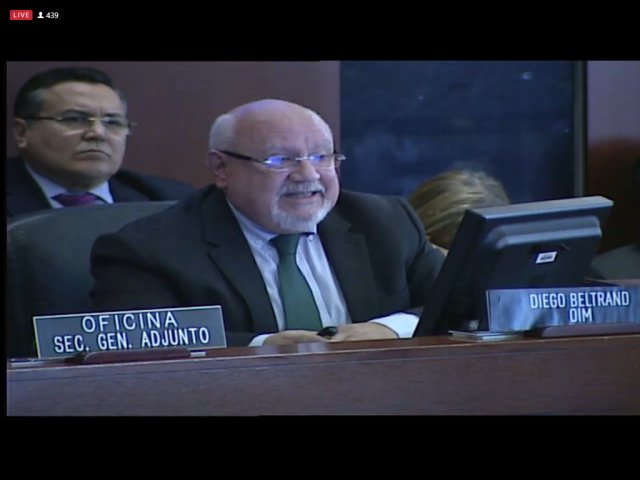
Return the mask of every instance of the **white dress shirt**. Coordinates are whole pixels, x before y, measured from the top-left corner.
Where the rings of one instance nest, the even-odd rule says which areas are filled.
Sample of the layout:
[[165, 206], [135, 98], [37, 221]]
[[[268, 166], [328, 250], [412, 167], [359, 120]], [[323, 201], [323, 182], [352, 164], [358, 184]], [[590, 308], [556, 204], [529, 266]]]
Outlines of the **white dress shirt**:
[[[70, 193], [67, 189], [57, 184], [36, 172], [25, 162], [25, 167], [29, 173], [34, 179], [46, 196], [52, 208], [62, 208], [65, 207], [53, 198], [55, 196], [62, 193]], [[112, 195], [110, 191], [108, 182], [105, 182], [88, 191], [97, 197], [97, 203], [114, 203]]]
[[[309, 285], [318, 309], [323, 327], [344, 325], [351, 322], [344, 298], [334, 272], [329, 263], [317, 231], [302, 234], [296, 252], [296, 262]], [[278, 234], [264, 230], [241, 213], [228, 202], [248, 242], [264, 281], [271, 302], [279, 331], [285, 329], [284, 313], [278, 289], [278, 267], [279, 257], [275, 248], [269, 241]], [[384, 325], [396, 332], [400, 338], [411, 338], [419, 318], [412, 314], [401, 312], [371, 320]], [[262, 345], [268, 334], [255, 336], [249, 345], [254, 346]]]

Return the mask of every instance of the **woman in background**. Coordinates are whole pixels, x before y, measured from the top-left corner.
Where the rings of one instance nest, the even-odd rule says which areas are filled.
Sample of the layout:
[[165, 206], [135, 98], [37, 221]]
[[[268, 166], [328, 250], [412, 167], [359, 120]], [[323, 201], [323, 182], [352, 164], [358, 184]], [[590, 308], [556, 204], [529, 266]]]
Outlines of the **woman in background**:
[[466, 210], [472, 208], [499, 206], [511, 204], [510, 200], [501, 182], [495, 178], [481, 171], [461, 169], [463, 170], [449, 170], [427, 180], [416, 189], [409, 197], [409, 202], [413, 206], [425, 227], [425, 232], [430, 241], [446, 254], [450, 248], [456, 232]]

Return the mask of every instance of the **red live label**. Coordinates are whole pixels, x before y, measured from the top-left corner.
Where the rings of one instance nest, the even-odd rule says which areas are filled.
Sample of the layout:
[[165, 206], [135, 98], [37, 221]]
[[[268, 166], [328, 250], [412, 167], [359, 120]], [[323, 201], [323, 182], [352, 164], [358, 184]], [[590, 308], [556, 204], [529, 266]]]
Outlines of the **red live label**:
[[31, 10], [10, 10], [10, 20], [33, 20], [33, 11]]

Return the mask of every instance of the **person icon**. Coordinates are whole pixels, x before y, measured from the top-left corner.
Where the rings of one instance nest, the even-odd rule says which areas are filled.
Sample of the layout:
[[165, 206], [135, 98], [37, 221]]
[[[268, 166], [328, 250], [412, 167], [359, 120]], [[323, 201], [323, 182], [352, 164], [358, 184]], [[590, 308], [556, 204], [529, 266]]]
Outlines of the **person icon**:
[[40, 11], [38, 14], [38, 18], [37, 16], [38, 19], [42, 19], [44, 18], [43, 14], [44, 13]]

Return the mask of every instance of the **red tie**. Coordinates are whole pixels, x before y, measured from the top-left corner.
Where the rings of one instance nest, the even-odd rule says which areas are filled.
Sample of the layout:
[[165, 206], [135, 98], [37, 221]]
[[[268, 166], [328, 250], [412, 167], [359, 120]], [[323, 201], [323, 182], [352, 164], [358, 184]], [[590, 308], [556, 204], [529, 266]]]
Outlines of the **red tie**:
[[54, 196], [53, 198], [65, 207], [79, 206], [82, 205], [89, 205], [93, 204], [97, 202], [97, 196], [89, 192], [84, 193], [80, 193], [76, 194], [70, 193], [62, 193]]

